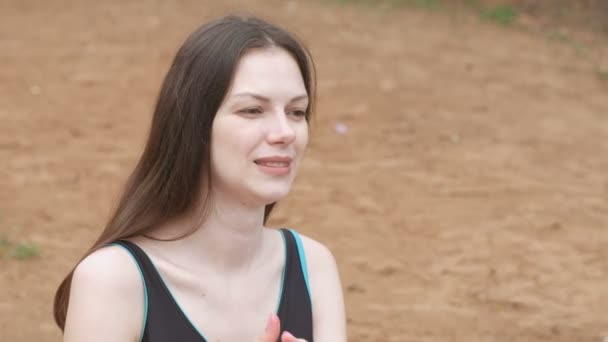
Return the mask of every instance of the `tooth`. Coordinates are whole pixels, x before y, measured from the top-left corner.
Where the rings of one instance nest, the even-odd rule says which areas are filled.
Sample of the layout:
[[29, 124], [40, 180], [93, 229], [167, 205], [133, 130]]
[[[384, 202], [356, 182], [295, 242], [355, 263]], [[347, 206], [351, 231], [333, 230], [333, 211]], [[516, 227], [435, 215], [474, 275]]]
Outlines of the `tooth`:
[[284, 167], [288, 166], [288, 164], [283, 162], [262, 162], [261, 164], [265, 166], [274, 167]]

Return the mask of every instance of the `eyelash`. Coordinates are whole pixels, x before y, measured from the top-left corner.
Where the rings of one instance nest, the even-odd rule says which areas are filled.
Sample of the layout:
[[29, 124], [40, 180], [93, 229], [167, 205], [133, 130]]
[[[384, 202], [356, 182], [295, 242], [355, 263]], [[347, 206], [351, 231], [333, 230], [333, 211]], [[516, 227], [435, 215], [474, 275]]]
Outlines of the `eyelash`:
[[[240, 110], [239, 113], [246, 114], [254, 115], [259, 114], [263, 112], [260, 108], [256, 107], [250, 107], [252, 108], [248, 108]], [[256, 112], [253, 112], [254, 111]]]
[[304, 117], [306, 115], [306, 111], [300, 110], [295, 110], [291, 112], [292, 114], [293, 112], [296, 117]]
[[[251, 107], [253, 108], [248, 108], [240, 110], [239, 113], [253, 115], [261, 114], [264, 111], [260, 108], [256, 107]], [[302, 110], [294, 110], [289, 112], [289, 113], [294, 115], [297, 117], [302, 117], [306, 116], [306, 111]]]

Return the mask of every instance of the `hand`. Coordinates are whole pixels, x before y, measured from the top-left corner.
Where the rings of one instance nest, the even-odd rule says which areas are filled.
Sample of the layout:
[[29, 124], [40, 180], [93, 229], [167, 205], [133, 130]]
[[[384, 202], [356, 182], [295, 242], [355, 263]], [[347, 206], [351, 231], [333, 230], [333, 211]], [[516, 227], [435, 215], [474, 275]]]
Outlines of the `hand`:
[[299, 339], [295, 337], [290, 333], [286, 331], [282, 334], [281, 338], [281, 342], [308, 342], [304, 339]]
[[[269, 319], [265, 330], [264, 335], [257, 339], [256, 342], [275, 342], [279, 339], [280, 329], [280, 321], [278, 317], [274, 314], [272, 314]], [[303, 339], [298, 339], [288, 332], [284, 332], [281, 336], [280, 342], [307, 342]]]

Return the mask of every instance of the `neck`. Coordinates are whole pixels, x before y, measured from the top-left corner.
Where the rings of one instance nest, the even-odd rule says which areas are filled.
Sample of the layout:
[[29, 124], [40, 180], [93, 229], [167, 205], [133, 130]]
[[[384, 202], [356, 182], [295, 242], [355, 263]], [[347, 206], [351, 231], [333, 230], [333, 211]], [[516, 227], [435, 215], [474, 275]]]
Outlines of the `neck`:
[[218, 196], [213, 200], [208, 216], [201, 225], [198, 215], [194, 214], [188, 215], [163, 227], [163, 231], [170, 232], [187, 232], [196, 229], [193, 234], [181, 239], [169, 243], [174, 247], [174, 255], [180, 255], [180, 259], [201, 264], [225, 272], [237, 272], [248, 269], [257, 259], [260, 255], [265, 241], [263, 221], [264, 207], [248, 207], [241, 203], [225, 200]]

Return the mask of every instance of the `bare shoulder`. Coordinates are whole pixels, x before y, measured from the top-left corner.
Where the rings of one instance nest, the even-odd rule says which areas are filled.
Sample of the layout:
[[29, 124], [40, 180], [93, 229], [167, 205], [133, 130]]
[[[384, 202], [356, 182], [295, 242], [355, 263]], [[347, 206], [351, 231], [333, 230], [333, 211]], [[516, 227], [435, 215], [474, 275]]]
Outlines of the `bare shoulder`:
[[332, 270], [336, 269], [336, 263], [335, 258], [333, 254], [329, 248], [320, 242], [314, 239], [304, 235], [300, 234], [307, 261], [308, 266], [311, 271], [328, 268]]
[[322, 342], [331, 342], [346, 341], [346, 324], [344, 303], [342, 287], [336, 260], [330, 249], [323, 244], [311, 238], [301, 235], [301, 238], [308, 266], [313, 313], [314, 335], [314, 340]]
[[144, 304], [144, 287], [138, 267], [130, 254], [122, 247], [113, 245], [101, 248], [88, 256], [77, 265], [73, 275], [70, 291], [70, 297], [64, 335], [64, 341], [90, 340], [94, 335], [94, 341], [114, 340], [119, 341], [130, 341], [136, 339], [143, 320]]
[[138, 267], [130, 253], [120, 246], [112, 245], [100, 249], [92, 253], [79, 263], [75, 270], [72, 282], [72, 286], [92, 287], [92, 289], [99, 287], [113, 289], [116, 295], [122, 294], [126, 291], [132, 293], [142, 289], [143, 287]]

